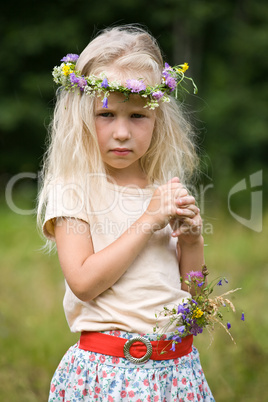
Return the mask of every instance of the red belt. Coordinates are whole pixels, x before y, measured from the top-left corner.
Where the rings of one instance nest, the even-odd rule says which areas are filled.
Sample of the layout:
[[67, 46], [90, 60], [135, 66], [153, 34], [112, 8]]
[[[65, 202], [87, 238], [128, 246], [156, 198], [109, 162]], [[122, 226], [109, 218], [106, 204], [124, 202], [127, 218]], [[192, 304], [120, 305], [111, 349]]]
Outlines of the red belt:
[[155, 360], [166, 360], [178, 358], [186, 355], [192, 351], [193, 336], [191, 335], [183, 338], [181, 342], [175, 345], [175, 351], [171, 350], [172, 341], [163, 340], [157, 341], [150, 341], [144, 337], [138, 336], [132, 338], [128, 340], [118, 337], [96, 332], [82, 332], [79, 343], [79, 348], [84, 350], [103, 354], [118, 357], [126, 358], [133, 363], [140, 364], [145, 362], [150, 359]]

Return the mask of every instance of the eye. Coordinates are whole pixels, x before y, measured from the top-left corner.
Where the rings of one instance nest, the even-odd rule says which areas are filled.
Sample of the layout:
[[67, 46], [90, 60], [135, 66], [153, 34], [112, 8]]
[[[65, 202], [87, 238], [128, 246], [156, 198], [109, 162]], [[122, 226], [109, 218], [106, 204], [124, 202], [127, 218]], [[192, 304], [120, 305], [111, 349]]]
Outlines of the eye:
[[111, 117], [113, 117], [113, 114], [109, 112], [102, 112], [98, 113], [98, 116], [106, 118]]
[[141, 119], [139, 118], [144, 118], [145, 116], [143, 114], [135, 113], [131, 115], [132, 118]]

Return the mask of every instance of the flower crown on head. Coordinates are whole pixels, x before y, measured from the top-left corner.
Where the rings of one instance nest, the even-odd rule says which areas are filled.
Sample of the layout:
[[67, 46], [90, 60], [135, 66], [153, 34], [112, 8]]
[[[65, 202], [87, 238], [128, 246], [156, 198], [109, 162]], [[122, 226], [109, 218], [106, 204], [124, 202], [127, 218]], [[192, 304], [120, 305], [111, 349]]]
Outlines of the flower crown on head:
[[188, 63], [186, 63], [172, 67], [166, 63], [162, 73], [162, 80], [161, 84], [154, 86], [150, 86], [145, 84], [142, 79], [130, 79], [126, 80], [126, 86], [122, 86], [120, 82], [114, 81], [109, 82], [104, 72], [99, 77], [92, 75], [86, 77], [79, 71], [75, 69], [79, 55], [75, 54], [68, 54], [61, 59], [61, 65], [54, 67], [52, 74], [56, 84], [60, 84], [67, 91], [73, 91], [77, 88], [86, 95], [95, 96], [103, 96], [103, 107], [108, 108], [108, 97], [110, 93], [115, 92], [123, 93], [128, 100], [130, 94], [137, 94], [148, 99], [145, 106], [152, 110], [159, 106], [159, 101], [166, 102], [170, 101], [169, 95], [175, 92], [175, 97], [178, 98], [178, 87], [188, 92], [182, 85], [183, 81], [187, 79], [191, 81], [193, 85], [195, 95], [197, 92], [197, 88], [192, 78], [184, 76], [185, 71], [189, 68]]

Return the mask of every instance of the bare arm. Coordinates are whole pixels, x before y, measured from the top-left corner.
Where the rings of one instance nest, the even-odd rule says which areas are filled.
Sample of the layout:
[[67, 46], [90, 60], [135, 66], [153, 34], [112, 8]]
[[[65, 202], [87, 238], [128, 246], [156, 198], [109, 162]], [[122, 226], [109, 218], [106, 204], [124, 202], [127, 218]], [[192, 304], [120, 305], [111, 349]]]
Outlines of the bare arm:
[[63, 220], [61, 225], [56, 225], [55, 230], [55, 236], [59, 259], [64, 275], [71, 289], [77, 297], [84, 301], [88, 301], [93, 299], [110, 287], [121, 277], [146, 245], [153, 233], [161, 228], [165, 227], [168, 223], [170, 216], [176, 216], [177, 212], [177, 207], [174, 202], [176, 194], [182, 187], [178, 179], [173, 179], [165, 185], [160, 187], [156, 190], [148, 207], [144, 214], [121, 235], [118, 239], [102, 250], [94, 254], [94, 252], [89, 225], [85, 222], [72, 220], [72, 230], [68, 230], [68, 220]]
[[[190, 196], [182, 197], [176, 201], [179, 207], [180, 207], [177, 214], [177, 218], [172, 222], [171, 226], [173, 226], [173, 236], [178, 238], [177, 249], [178, 261], [179, 259], [180, 274], [183, 279], [186, 279], [186, 275], [191, 271], [201, 271], [202, 267], [205, 263], [204, 258], [204, 240], [201, 234], [202, 230], [202, 220], [200, 215], [200, 211], [196, 206], [194, 197]], [[188, 290], [187, 285], [182, 281], [182, 290]]]
[[[205, 263], [204, 258], [204, 241], [202, 236], [199, 236], [194, 243], [190, 243], [181, 241], [178, 242], [178, 246], [180, 247], [180, 251], [181, 255], [179, 265], [180, 263], [180, 273], [183, 279], [186, 279], [186, 274], [192, 271], [201, 271], [204, 263]], [[188, 290], [187, 286], [183, 281], [182, 286], [182, 290]]]
[[[64, 220], [62, 225], [55, 226], [55, 236], [59, 259], [64, 275], [71, 289], [77, 297], [84, 301], [91, 300], [110, 287], [121, 277], [144, 247], [152, 235], [153, 231], [151, 230], [152, 224], [146, 216], [142, 216], [139, 220], [134, 223], [124, 234], [110, 245], [97, 253], [94, 252], [89, 225], [85, 222], [72, 222], [72, 232], [68, 234], [68, 220]], [[140, 230], [143, 224], [147, 225], [147, 230]], [[76, 226], [78, 229], [78, 224], [80, 229], [76, 231]]]

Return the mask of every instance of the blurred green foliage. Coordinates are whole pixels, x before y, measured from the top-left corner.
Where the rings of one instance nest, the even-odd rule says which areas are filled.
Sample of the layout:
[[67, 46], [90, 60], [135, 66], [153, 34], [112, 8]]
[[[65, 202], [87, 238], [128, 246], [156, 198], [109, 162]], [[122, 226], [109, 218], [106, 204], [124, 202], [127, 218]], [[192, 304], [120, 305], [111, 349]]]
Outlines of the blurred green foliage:
[[[35, 217], [16, 214], [0, 201], [0, 257], [1, 263], [0, 302], [0, 400], [11, 402], [47, 402], [49, 386], [53, 373], [67, 349], [78, 340], [79, 335], [70, 333], [63, 311], [62, 302], [64, 292], [63, 276], [56, 254], [48, 256], [41, 249], [43, 244], [36, 231]], [[268, 347], [267, 333], [268, 329], [267, 300], [268, 283], [267, 276], [267, 259], [268, 213], [264, 218], [264, 231], [262, 236], [258, 235], [218, 212], [209, 217], [213, 227], [213, 233], [205, 235], [206, 249], [206, 260], [211, 280], [221, 275], [227, 276], [229, 283], [216, 290], [222, 294], [230, 289], [243, 288], [230, 296], [237, 310], [235, 314], [226, 311], [223, 321], [231, 321], [231, 332], [236, 342], [235, 345], [220, 326], [213, 333], [214, 339], [212, 343], [209, 334], [205, 332], [193, 339], [199, 350], [203, 368], [217, 402], [256, 402], [268, 401], [268, 390], [266, 384], [268, 373]], [[20, 205], [31, 209], [31, 204], [22, 199]], [[242, 310], [245, 312], [245, 322], [240, 320]]]
[[268, 83], [266, 77], [268, 62], [267, 42], [268, 32], [268, 3], [264, 0], [225, 0], [218, 2], [211, 0], [154, 0], [153, 4], [142, 0], [115, 1], [63, 0], [41, 2], [26, 0], [15, 5], [7, 1], [1, 5], [0, 32], [2, 41], [0, 52], [2, 72], [0, 76], [0, 173], [3, 182], [12, 174], [24, 171], [37, 172], [40, 168], [42, 155], [45, 148], [46, 129], [53, 109], [54, 88], [51, 77], [51, 70], [67, 52], [79, 53], [98, 31], [108, 26], [129, 23], [139, 23], [146, 26], [158, 40], [167, 61], [171, 64], [187, 61], [190, 65], [190, 72], [199, 87], [199, 96], [188, 96], [185, 101], [195, 113], [191, 113], [192, 120], [199, 134], [199, 145], [205, 171], [211, 181], [217, 181], [217, 191], [223, 193], [229, 188], [232, 177], [237, 179], [267, 166], [267, 113]]

